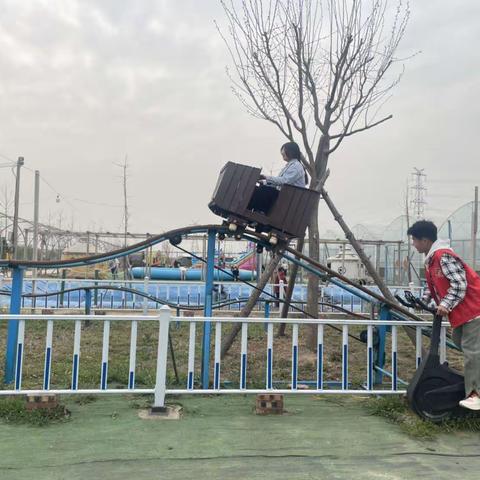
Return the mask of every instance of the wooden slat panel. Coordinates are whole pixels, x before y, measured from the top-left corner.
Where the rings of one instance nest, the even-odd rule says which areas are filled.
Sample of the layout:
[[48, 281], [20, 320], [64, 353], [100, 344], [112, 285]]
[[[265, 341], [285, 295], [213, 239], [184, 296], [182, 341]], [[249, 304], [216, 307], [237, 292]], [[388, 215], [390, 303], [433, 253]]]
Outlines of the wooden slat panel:
[[256, 222], [262, 225], [270, 226], [274, 229], [296, 237], [303, 235], [310, 219], [311, 211], [314, 206], [319, 194], [312, 190], [286, 185], [282, 189], [276, 202], [268, 216], [246, 210], [252, 196], [260, 173], [260, 169], [229, 162], [221, 170], [210, 206], [214, 212], [224, 217], [232, 216], [244, 219], [248, 222]]

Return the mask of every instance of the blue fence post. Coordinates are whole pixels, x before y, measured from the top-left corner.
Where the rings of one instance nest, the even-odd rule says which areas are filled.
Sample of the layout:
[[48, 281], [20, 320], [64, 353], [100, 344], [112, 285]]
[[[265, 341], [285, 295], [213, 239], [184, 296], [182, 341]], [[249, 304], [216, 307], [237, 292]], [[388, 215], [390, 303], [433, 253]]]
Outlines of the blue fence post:
[[[18, 320], [8, 320], [7, 345], [4, 382], [8, 384], [13, 382], [15, 374], [15, 362], [17, 342], [18, 332]], [[20, 314], [21, 310], [21, 306], [24, 270], [20, 267], [14, 267], [12, 275], [12, 287], [9, 314]]]
[[[204, 309], [204, 317], [211, 317], [213, 312], [212, 306], [213, 304], [214, 267], [215, 252], [216, 234], [216, 230], [209, 230], [208, 233], [207, 256], [207, 264], [205, 284]], [[203, 389], [208, 389], [209, 385], [210, 342], [211, 332], [211, 322], [204, 322], [203, 330], [202, 349], [202, 366], [201, 370], [202, 386]]]
[[[390, 327], [383, 325], [378, 327], [377, 333], [378, 335], [378, 343], [375, 348], [374, 364], [384, 370], [385, 362], [385, 356], [386, 334]], [[390, 309], [387, 306], [383, 305], [380, 309], [380, 320], [392, 320], [392, 317]], [[380, 370], [376, 369], [375, 372], [375, 384], [381, 384], [383, 380], [383, 375]]]

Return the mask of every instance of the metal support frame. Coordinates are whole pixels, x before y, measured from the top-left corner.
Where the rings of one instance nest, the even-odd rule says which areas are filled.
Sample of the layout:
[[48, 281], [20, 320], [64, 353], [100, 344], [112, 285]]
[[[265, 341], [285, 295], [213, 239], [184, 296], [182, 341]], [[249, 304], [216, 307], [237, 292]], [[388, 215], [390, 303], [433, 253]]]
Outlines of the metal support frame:
[[[264, 317], [267, 319], [271, 318], [270, 317], [270, 301], [268, 300], [267, 299], [264, 303]], [[268, 327], [268, 323], [267, 321], [264, 325], [264, 329], [266, 332]]]
[[[211, 317], [213, 313], [213, 297], [214, 275], [215, 246], [216, 240], [216, 231], [212, 229], [208, 231], [207, 258], [205, 284], [204, 317]], [[209, 386], [210, 362], [211, 322], [205, 322], [203, 326], [202, 351], [202, 363], [201, 372], [202, 388], [207, 389]]]
[[[7, 342], [6, 355], [5, 372], [4, 383], [9, 384], [13, 382], [15, 374], [15, 364], [17, 344], [18, 330], [19, 323], [18, 320], [9, 320], [8, 323]], [[23, 284], [24, 269], [20, 267], [14, 267], [12, 273], [12, 287], [9, 314], [21, 314], [21, 304]]]
[[[94, 277], [96, 281], [94, 282], [94, 286], [97, 287], [98, 285], [99, 273], [101, 272], [97, 269], [95, 269], [94, 272]], [[98, 289], [95, 289], [94, 292], [94, 306], [97, 307], [98, 305]]]
[[86, 315], [90, 315], [91, 314], [92, 298], [92, 294], [91, 289], [87, 289], [89, 288], [85, 289], [85, 313]]
[[[389, 329], [389, 327], [385, 325], [377, 326], [378, 343], [374, 349], [374, 361], [375, 369], [375, 377], [374, 384], [381, 384], [383, 380], [383, 370], [385, 363], [386, 334]], [[393, 320], [389, 307], [383, 305], [380, 310], [380, 320]]]
[[61, 275], [62, 280], [61, 284], [60, 289], [62, 292], [60, 296], [60, 306], [63, 307], [64, 305], [64, 295], [63, 290], [65, 290], [65, 281], [67, 273], [67, 271], [66, 269], [62, 269], [62, 277]]
[[164, 305], [160, 308], [160, 312], [158, 317], [159, 321], [159, 335], [157, 357], [157, 363], [156, 380], [154, 396], [154, 403], [152, 407], [152, 412], [164, 412], [166, 409], [165, 405], [166, 383], [166, 376], [169, 332], [169, 326], [171, 315], [171, 311], [169, 307]]
[[[213, 315], [213, 291], [215, 275], [215, 251], [216, 235], [219, 231], [224, 232], [224, 227], [211, 225], [193, 227], [186, 229], [188, 234], [207, 231], [208, 243], [206, 250], [207, 262], [205, 272], [205, 293], [204, 314], [207, 318]], [[372, 304], [378, 303], [371, 296], [357, 289], [329, 276], [308, 264], [298, 259], [293, 255], [284, 255], [284, 258], [300, 266], [304, 269], [326, 279], [333, 284], [339, 286], [344, 290]], [[21, 295], [23, 284], [23, 268], [28, 267], [28, 261], [23, 265], [12, 265], [7, 261], [0, 260], [0, 265], [5, 263], [7, 267], [13, 268], [12, 295], [10, 313], [19, 313], [21, 308]], [[13, 382], [18, 329], [18, 321], [10, 321], [8, 329], [5, 382]], [[121, 250], [109, 253], [99, 257], [84, 259], [75, 259], [70, 262], [60, 264], [55, 268], [65, 268], [82, 265], [89, 265], [119, 257], [145, 249], [145, 242], [130, 247], [126, 250]], [[211, 347], [211, 330], [210, 321], [205, 321], [203, 330], [201, 379], [203, 388], [209, 388], [210, 351]], [[389, 327], [384, 327], [379, 333], [380, 343], [378, 347], [376, 363], [380, 369], [383, 367], [385, 358], [385, 334]], [[379, 318], [391, 320], [394, 313], [397, 318], [399, 315], [384, 307]], [[85, 310], [90, 311], [92, 302], [92, 291], [87, 291], [85, 301]], [[152, 245], [168, 239], [169, 235], [155, 236], [151, 241]], [[257, 239], [244, 234], [244, 238], [257, 242]], [[377, 370], [376, 375], [377, 381], [383, 377]], [[42, 266], [40, 262], [37, 268]], [[49, 262], [48, 266], [53, 267]]]
[[[335, 278], [328, 278], [328, 281], [333, 284], [354, 295], [355, 296], [372, 303], [376, 303], [374, 299], [366, 294], [346, 284]], [[308, 271], [322, 278], [328, 277], [328, 275], [318, 270], [302, 261], [297, 259], [291, 255], [284, 255], [284, 258], [291, 262]]]

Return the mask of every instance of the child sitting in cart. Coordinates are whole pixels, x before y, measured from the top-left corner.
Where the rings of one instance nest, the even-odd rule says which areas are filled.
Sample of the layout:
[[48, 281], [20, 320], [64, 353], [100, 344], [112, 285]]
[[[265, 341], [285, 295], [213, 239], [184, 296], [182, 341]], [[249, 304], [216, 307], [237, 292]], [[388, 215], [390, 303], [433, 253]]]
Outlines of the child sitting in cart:
[[279, 190], [281, 186], [287, 184], [303, 188], [305, 188], [308, 181], [308, 177], [301, 160], [303, 156], [297, 143], [293, 142], [283, 144], [280, 150], [282, 157], [286, 164], [280, 172], [278, 176], [270, 176], [260, 175], [260, 184], [255, 190], [249, 204], [248, 208], [254, 210], [267, 214], [277, 198]]

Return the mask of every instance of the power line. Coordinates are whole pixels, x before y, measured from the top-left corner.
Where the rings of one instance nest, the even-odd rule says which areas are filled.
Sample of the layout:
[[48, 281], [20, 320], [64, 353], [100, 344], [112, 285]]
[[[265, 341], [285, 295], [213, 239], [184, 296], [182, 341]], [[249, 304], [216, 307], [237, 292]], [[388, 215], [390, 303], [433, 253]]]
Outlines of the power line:
[[13, 164], [16, 164], [16, 161], [9, 157], [1, 153], [0, 152], [0, 157], [5, 158], [3, 159], [7, 160]]
[[[66, 201], [70, 206], [78, 212], [77, 208], [70, 202], [70, 200], [96, 206], [102, 206], [112, 208], [123, 208], [123, 205], [115, 205], [102, 202], [96, 202], [79, 198], [65, 196], [48, 181], [46, 179], [42, 174], [40, 177], [41, 181], [45, 183], [57, 196], [57, 204], [62, 199]], [[25, 167], [29, 171], [35, 173], [31, 168]]]

